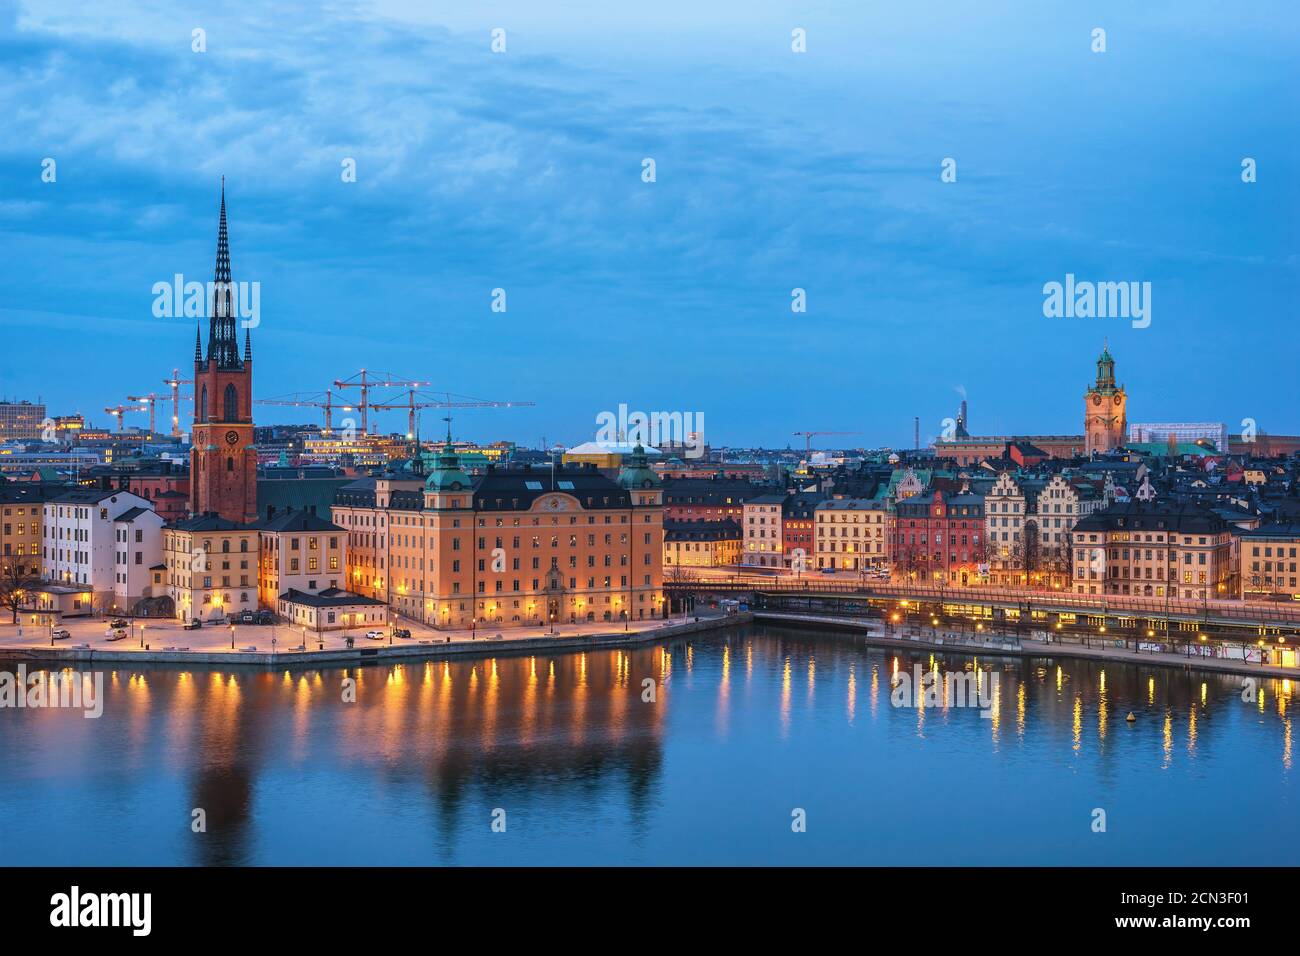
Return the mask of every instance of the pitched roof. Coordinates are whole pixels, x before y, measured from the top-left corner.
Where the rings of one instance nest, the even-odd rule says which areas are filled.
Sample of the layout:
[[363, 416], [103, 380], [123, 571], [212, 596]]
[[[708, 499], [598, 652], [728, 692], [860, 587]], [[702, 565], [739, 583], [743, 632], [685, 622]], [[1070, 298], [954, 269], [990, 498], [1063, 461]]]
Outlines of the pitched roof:
[[284, 532], [342, 532], [346, 530], [333, 523], [310, 512], [300, 510], [286, 513], [255, 523], [256, 527], [262, 531], [275, 533]]
[[189, 532], [215, 532], [248, 531], [255, 530], [255, 526], [238, 523], [222, 517], [214, 513], [206, 513], [177, 521], [170, 525], [170, 529]]
[[379, 600], [336, 588], [327, 588], [318, 593], [311, 593], [292, 588], [278, 596], [280, 600], [311, 607], [330, 607], [364, 605], [369, 606], [383, 606], [384, 602]]

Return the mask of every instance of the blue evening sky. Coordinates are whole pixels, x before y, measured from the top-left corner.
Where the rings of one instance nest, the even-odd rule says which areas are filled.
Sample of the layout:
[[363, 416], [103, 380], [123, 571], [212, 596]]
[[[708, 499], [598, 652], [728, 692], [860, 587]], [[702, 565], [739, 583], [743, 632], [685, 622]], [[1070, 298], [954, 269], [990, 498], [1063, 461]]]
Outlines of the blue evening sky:
[[[152, 388], [192, 358], [193, 320], [153, 318], [151, 286], [177, 273], [206, 282], [212, 275], [220, 175], [227, 177], [234, 279], [261, 282], [261, 325], [254, 333], [257, 397], [318, 390], [367, 366], [477, 397], [534, 400], [536, 408], [462, 413], [455, 429], [464, 438], [575, 443], [593, 437], [601, 410], [699, 411], [712, 443], [786, 445], [795, 429], [858, 430], [840, 443], [910, 446], [914, 414], [929, 438], [967, 394], [974, 433], [1080, 433], [1082, 393], [1107, 335], [1136, 421], [1256, 419], [1265, 432], [1300, 433], [1296, 394], [1299, 7], [1291, 0], [1253, 3], [916, 0], [902, 3], [751, 0], [185, 3], [0, 0], [0, 396], [44, 398], [53, 414], [78, 410], [104, 423], [103, 407]], [[1077, 278], [1152, 283], [1152, 325], [1139, 330], [1124, 319], [1043, 317], [1043, 284]], [[261, 408], [261, 421], [295, 420], [297, 409]], [[791, 313], [792, 288], [807, 289], [808, 312]], [[1242, 158], [1257, 160], [1258, 183], [1241, 182]], [[793, 28], [807, 30], [807, 53], [790, 51]], [[356, 159], [357, 183], [341, 182], [341, 160]], [[939, 181], [944, 158], [957, 160], [957, 182]], [[1092, 28], [1106, 29], [1106, 53], [1092, 53]], [[508, 312], [489, 309], [495, 287], [507, 291]], [[489, 50], [494, 27], [506, 30], [506, 53]], [[206, 30], [207, 53], [191, 52], [194, 28]], [[656, 160], [657, 182], [641, 182], [644, 157]], [[57, 182], [41, 182], [44, 158], [57, 161]], [[423, 433], [436, 434], [438, 412], [425, 413]]]

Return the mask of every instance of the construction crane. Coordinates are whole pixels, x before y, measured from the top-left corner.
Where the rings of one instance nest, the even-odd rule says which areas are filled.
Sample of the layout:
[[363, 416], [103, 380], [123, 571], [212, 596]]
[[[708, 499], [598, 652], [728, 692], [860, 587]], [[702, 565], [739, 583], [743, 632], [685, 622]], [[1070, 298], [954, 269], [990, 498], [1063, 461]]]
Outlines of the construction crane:
[[139, 410], [143, 411], [147, 408], [149, 415], [149, 430], [151, 434], [155, 434], [156, 416], [156, 404], [159, 400], [163, 400], [167, 397], [151, 392], [146, 395], [140, 396], [127, 395], [127, 401], [142, 403]]
[[193, 397], [189, 395], [183, 396], [179, 394], [179, 385], [194, 385], [193, 380], [180, 379], [179, 369], [173, 369], [173, 374], [170, 379], [164, 380], [164, 384], [170, 387], [172, 403], [172, 422], [171, 435], [178, 438], [181, 434], [179, 409], [181, 400], [192, 401]]
[[811, 453], [811, 439], [815, 436], [840, 435], [849, 435], [860, 434], [860, 432], [852, 431], [795, 431], [793, 435], [805, 437], [806, 443], [806, 452]]
[[482, 400], [467, 396], [455, 395], [449, 392], [435, 393], [444, 397], [440, 399], [434, 398], [434, 393], [424, 393], [408, 387], [408, 397], [405, 403], [371, 403], [368, 408], [380, 410], [405, 408], [408, 412], [408, 439], [414, 440], [418, 437], [417, 420], [417, 410], [428, 408], [479, 408], [490, 407], [503, 408], [533, 406], [532, 401], [504, 402]]
[[368, 409], [372, 406], [369, 400], [369, 393], [371, 388], [391, 388], [414, 389], [433, 384], [428, 382], [395, 379], [390, 373], [374, 373], [380, 375], [381, 379], [368, 378], [368, 370], [362, 369], [358, 374], [344, 380], [337, 380], [333, 383], [335, 388], [360, 388], [360, 401], [358, 407], [360, 411], [360, 436], [365, 437], [368, 433]]
[[117, 419], [117, 432], [123, 431], [124, 421], [124, 414], [131, 412], [143, 412], [147, 410], [144, 406], [125, 406], [120, 404], [113, 407], [106, 407], [104, 411]]
[[334, 403], [332, 391], [327, 389], [323, 394], [324, 401], [320, 400], [322, 393], [293, 393], [276, 399], [261, 399], [255, 400], [255, 404], [299, 407], [316, 407], [324, 410], [324, 425], [323, 434], [329, 435], [333, 434], [332, 422], [332, 413], [335, 408], [344, 411], [352, 411], [352, 405], [338, 405]]

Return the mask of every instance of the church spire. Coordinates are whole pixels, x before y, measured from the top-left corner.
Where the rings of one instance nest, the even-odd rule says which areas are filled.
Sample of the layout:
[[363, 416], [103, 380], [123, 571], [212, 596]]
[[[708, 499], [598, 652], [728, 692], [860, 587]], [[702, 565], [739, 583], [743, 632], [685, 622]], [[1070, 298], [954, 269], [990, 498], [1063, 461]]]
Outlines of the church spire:
[[199, 326], [196, 322], [195, 364], [202, 363], [203, 359], [201, 344], [201, 339]]
[[251, 333], [246, 326], [245, 333], [244, 361], [248, 362], [252, 360], [251, 349]]
[[232, 287], [226, 207], [223, 175], [221, 192], [219, 226], [208, 351], [208, 361], [215, 359], [219, 368], [234, 369], [240, 367], [236, 329], [236, 320], [232, 299]]

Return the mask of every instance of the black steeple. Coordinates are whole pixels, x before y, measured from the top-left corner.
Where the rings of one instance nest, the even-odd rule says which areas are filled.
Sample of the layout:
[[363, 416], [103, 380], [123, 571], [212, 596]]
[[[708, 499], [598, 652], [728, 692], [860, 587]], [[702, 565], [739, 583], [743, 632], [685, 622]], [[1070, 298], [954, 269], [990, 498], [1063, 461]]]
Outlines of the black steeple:
[[237, 369], [241, 367], [238, 350], [236, 327], [236, 318], [232, 296], [232, 284], [223, 175], [222, 181], [219, 227], [207, 360], [216, 363], [218, 368]]
[[203, 360], [200, 331], [197, 323], [196, 325], [195, 362], [201, 364]]

